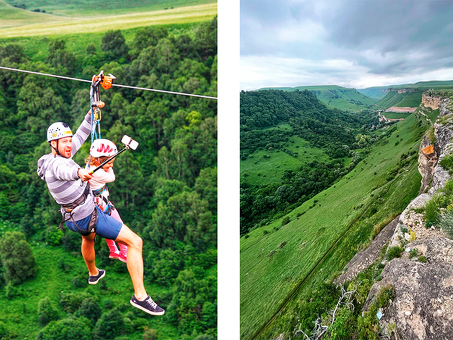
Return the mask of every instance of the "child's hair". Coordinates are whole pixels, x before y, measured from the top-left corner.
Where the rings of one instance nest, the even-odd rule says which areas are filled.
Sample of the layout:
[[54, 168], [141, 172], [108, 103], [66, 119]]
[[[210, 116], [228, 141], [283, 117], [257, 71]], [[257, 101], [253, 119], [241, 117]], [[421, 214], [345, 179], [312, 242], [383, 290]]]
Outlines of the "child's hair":
[[98, 157], [94, 157], [90, 155], [85, 159], [85, 163], [86, 163], [90, 166], [95, 165], [95, 161], [98, 159], [100, 162], [101, 163], [105, 161], [108, 157], [104, 156]]
[[94, 163], [97, 158], [90, 155], [85, 159], [85, 163], [89, 165], [89, 166], [94, 165]]

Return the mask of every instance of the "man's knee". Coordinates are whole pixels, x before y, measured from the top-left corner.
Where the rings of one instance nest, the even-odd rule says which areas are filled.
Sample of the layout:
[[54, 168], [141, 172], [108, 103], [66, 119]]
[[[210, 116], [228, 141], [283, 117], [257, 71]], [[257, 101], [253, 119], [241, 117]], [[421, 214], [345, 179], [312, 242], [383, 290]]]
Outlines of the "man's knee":
[[138, 236], [138, 235], [134, 233], [131, 242], [132, 240], [132, 246], [136, 247], [137, 249], [142, 250], [143, 243], [142, 238]]
[[131, 230], [125, 225], [123, 225], [124, 230], [123, 228], [120, 233], [120, 237], [127, 246], [136, 248], [140, 250], [142, 249], [143, 243], [141, 237]]
[[88, 244], [92, 243], [93, 244], [95, 243], [95, 239], [94, 234], [89, 234], [91, 235], [83, 236], [82, 234], [82, 243], [84, 244]]

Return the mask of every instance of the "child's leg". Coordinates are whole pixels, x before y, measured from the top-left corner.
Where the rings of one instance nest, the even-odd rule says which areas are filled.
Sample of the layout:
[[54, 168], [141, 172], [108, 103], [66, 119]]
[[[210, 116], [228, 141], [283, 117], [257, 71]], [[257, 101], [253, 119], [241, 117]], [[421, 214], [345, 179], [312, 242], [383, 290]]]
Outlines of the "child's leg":
[[[109, 258], [113, 258], [118, 259], [119, 257], [119, 251], [114, 240], [109, 239], [105, 239], [106, 242], [108, 246], [110, 253]], [[101, 205], [100, 207], [98, 204], [98, 206], [103, 212], [104, 210]]]
[[[127, 245], [120, 243], [119, 242], [120, 253], [124, 259], [127, 259], [127, 252], [128, 248]], [[111, 211], [111, 217], [112, 217], [124, 224], [119, 214], [117, 209], [115, 209]]]
[[105, 240], [106, 242], [110, 251], [110, 255], [111, 259], [113, 255], [114, 258], [116, 258], [118, 257], [119, 251], [116, 245], [114, 240], [106, 239]]

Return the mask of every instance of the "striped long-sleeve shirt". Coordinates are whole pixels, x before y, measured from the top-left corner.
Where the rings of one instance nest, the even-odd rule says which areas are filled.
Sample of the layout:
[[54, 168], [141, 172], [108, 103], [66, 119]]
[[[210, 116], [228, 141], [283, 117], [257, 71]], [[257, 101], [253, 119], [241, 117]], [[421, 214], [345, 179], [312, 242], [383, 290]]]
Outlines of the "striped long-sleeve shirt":
[[[84, 120], [72, 138], [73, 145], [71, 158], [66, 158], [58, 155], [48, 154], [41, 157], [38, 162], [38, 168], [37, 172], [41, 179], [45, 180], [52, 196], [58, 204], [63, 205], [71, 203], [80, 197], [88, 184], [83, 182], [78, 175], [78, 170], [80, 166], [74, 162], [72, 158], [86, 140], [90, 134], [91, 120], [90, 112], [89, 111]], [[73, 217], [76, 222], [90, 215], [93, 211], [95, 207], [93, 200], [94, 198], [90, 189], [90, 193], [85, 202], [73, 210]], [[60, 210], [64, 217], [63, 209]]]

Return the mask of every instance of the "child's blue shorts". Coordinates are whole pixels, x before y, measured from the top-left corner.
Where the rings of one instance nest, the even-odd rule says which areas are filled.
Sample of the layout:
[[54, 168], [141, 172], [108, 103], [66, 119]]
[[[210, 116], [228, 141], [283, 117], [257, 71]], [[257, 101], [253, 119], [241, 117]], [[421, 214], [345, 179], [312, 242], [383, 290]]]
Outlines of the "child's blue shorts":
[[[106, 239], [116, 240], [117, 237], [121, 229], [123, 224], [117, 220], [112, 217], [107, 215], [101, 210], [97, 206], [95, 207], [98, 211], [98, 220], [96, 226], [96, 234]], [[91, 233], [87, 230], [91, 215], [90, 215], [85, 218], [76, 222], [76, 224], [72, 221], [66, 221], [65, 223], [67, 227], [71, 230], [79, 233], [84, 236], [87, 236]]]

